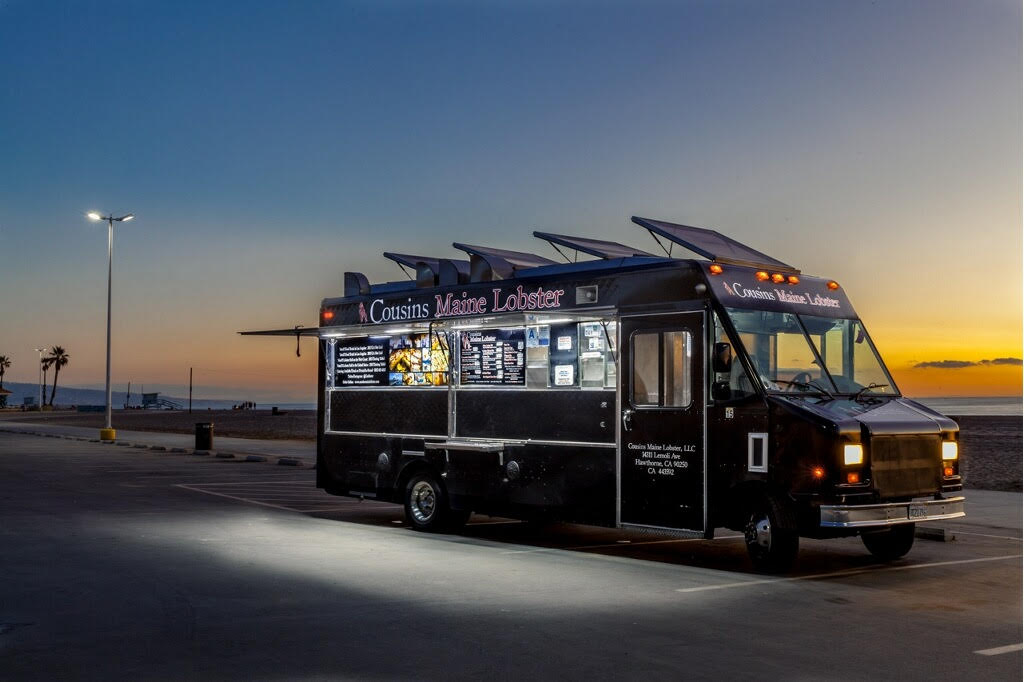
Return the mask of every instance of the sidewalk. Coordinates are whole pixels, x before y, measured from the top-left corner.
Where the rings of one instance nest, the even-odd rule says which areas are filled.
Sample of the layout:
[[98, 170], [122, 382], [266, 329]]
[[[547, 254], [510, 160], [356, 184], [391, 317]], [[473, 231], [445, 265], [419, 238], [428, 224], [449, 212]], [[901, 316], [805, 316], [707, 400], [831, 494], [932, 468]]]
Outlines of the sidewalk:
[[[280, 463], [304, 466], [315, 466], [316, 448], [315, 441], [285, 440], [266, 440], [226, 437], [218, 437], [215, 433], [211, 453], [223, 456], [230, 454], [243, 457], [253, 456], [285, 459]], [[154, 448], [177, 449], [192, 453], [195, 445], [195, 436], [190, 434], [117, 430], [117, 444]], [[99, 438], [99, 430], [95, 428], [37, 423], [5, 422], [0, 422], [0, 432], [46, 435], [57, 437], [94, 440]]]

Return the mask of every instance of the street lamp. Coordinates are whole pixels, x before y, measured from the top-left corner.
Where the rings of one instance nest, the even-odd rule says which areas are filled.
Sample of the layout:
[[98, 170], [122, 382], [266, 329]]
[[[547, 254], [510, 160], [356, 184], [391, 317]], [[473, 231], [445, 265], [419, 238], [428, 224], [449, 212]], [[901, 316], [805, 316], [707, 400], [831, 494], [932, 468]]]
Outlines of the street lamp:
[[111, 383], [111, 296], [112, 274], [113, 228], [113, 222], [127, 222], [134, 218], [134, 214], [127, 214], [121, 217], [103, 216], [96, 212], [88, 212], [87, 217], [93, 221], [107, 220], [108, 224], [108, 279], [107, 302], [106, 353], [106, 411], [105, 428], [100, 430], [100, 440], [111, 441], [115, 439], [116, 433], [112, 426], [111, 420], [112, 412]]
[[43, 359], [42, 354], [48, 349], [44, 348], [38, 348], [34, 349], [39, 353], [39, 377], [38, 384], [40, 400], [39, 411], [42, 412], [43, 391], [42, 376], [42, 363]]

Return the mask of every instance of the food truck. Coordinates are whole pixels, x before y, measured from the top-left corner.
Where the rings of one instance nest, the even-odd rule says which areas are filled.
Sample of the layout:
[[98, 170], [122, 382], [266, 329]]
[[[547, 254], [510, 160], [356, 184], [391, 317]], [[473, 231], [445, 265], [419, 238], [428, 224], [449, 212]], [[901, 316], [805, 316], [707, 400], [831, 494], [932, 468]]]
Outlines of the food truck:
[[[916, 523], [964, 516], [957, 423], [901, 394], [839, 282], [810, 275], [712, 230], [635, 217], [631, 221], [651, 234], [664, 256], [604, 240], [535, 231], [568, 263], [525, 252], [455, 243], [466, 259], [384, 253], [410, 273], [408, 281], [372, 284], [359, 272], [344, 273], [344, 296], [322, 300], [318, 329], [279, 331], [319, 337], [317, 486], [332, 494], [402, 503], [411, 527], [426, 531], [454, 530], [474, 512], [528, 520], [545, 519], [710, 539], [718, 527], [742, 531], [754, 566], [767, 571], [787, 570], [797, 555], [799, 536], [821, 538], [860, 535], [868, 551], [886, 561], [903, 556], [912, 547]], [[699, 257], [679, 257], [683, 248]]]

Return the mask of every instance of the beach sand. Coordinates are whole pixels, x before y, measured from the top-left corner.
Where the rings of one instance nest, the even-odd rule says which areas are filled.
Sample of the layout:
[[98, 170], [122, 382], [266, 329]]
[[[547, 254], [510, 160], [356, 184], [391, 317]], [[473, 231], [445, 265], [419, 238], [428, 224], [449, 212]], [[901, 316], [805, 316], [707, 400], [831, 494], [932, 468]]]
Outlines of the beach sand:
[[[215, 436], [267, 439], [316, 439], [316, 412], [312, 410], [293, 410], [276, 416], [265, 410], [220, 410], [185, 412], [145, 410], [117, 410], [112, 418], [116, 429], [181, 433], [194, 433], [196, 422], [213, 422]], [[954, 418], [961, 426], [961, 471], [967, 488], [1021, 492], [1024, 462], [1021, 417], [999, 416], [964, 416]], [[100, 428], [104, 425], [104, 415], [99, 413], [54, 412], [42, 414], [5, 410], [0, 412], [0, 418], [19, 421], [34, 421]]]

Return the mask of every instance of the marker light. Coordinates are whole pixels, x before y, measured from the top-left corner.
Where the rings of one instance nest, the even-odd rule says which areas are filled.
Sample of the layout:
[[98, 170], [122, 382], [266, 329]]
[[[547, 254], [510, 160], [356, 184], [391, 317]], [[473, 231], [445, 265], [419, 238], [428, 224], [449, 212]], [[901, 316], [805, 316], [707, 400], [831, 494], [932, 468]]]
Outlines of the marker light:
[[958, 443], [954, 441], [946, 441], [942, 443], [942, 459], [945, 461], [952, 461], [958, 459]]
[[773, 273], [771, 276], [771, 282], [778, 284], [785, 282], [785, 278], [782, 274], [778, 273]]
[[858, 472], [848, 472], [846, 479], [848, 484], [856, 484], [860, 482], [860, 477]]
[[763, 271], [759, 271], [754, 275], [758, 281], [765, 281], [769, 279], [769, 273]]
[[839, 288], [839, 286], [837, 282], [833, 281], [829, 281], [827, 284], [827, 288], [830, 290], [835, 290]]
[[848, 466], [855, 465], [863, 464], [863, 448], [861, 444], [846, 444], [844, 447], [844, 464]]
[[723, 270], [722, 266], [716, 263], [714, 263], [709, 266], [709, 270], [711, 274], [716, 275], [722, 274]]
[[798, 276], [794, 275], [789, 275], [791, 276], [788, 276], [787, 280], [789, 284], [798, 284], [800, 280]]
[[333, 319], [334, 315], [334, 311], [326, 310], [322, 312], [322, 318], [325, 320], [329, 320]]
[[812, 474], [815, 479], [823, 479], [825, 475], [825, 471], [824, 468], [819, 466], [812, 469]]
[[944, 469], [944, 476], [948, 477], [952, 477], [954, 474], [954, 470], [952, 466], [946, 466]]

